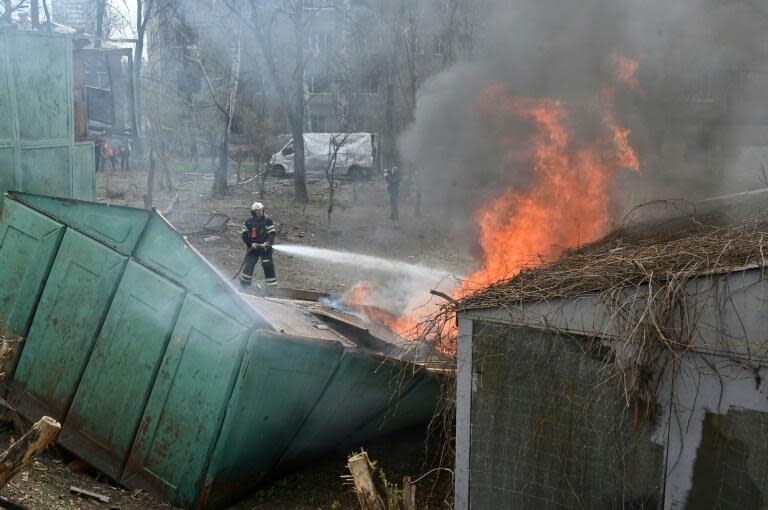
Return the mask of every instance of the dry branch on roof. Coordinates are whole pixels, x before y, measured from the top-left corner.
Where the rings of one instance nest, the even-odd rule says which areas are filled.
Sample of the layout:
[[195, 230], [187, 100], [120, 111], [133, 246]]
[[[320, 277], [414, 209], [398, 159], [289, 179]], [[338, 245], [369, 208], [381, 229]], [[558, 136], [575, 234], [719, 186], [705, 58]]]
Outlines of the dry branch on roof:
[[760, 267], [766, 264], [766, 244], [768, 240], [768, 216], [760, 216], [732, 225], [721, 226], [693, 224], [683, 229], [650, 236], [619, 230], [596, 242], [566, 252], [556, 262], [540, 267], [525, 269], [515, 276], [492, 285], [461, 300], [458, 309], [494, 308], [516, 303], [575, 297], [603, 292], [611, 288], [635, 286], [653, 282], [663, 283], [709, 274], [723, 273], [750, 267]]
[[[635, 409], [635, 420], [642, 415], [652, 415], [657, 408], [654, 404], [663, 372], [677, 357], [679, 351], [688, 349], [691, 340], [687, 332], [675, 322], [676, 313], [686, 308], [688, 298], [686, 285], [689, 280], [699, 276], [731, 272], [766, 265], [766, 242], [768, 238], [768, 214], [728, 225], [704, 224], [691, 218], [675, 228], [618, 229], [599, 241], [567, 251], [554, 263], [525, 269], [513, 276], [464, 297], [457, 303], [446, 303], [412, 332], [414, 337], [431, 344], [439, 351], [455, 351], [456, 328], [455, 313], [460, 310], [513, 307], [520, 304], [592, 295], [606, 306], [617, 328], [617, 334], [611, 338], [587, 342], [587, 349], [609, 350], [605, 358], [614, 361], [603, 365], [605, 380], [617, 382], [629, 409]], [[634, 299], [628, 307], [626, 288], [643, 294], [642, 299]], [[726, 298], [719, 306], [726, 306]]]

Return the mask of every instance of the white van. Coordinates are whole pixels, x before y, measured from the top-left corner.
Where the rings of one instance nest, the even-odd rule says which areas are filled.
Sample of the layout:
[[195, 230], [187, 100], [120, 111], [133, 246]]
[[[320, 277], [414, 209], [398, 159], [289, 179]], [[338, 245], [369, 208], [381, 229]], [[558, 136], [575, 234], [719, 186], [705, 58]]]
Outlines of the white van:
[[[324, 174], [333, 155], [333, 144], [334, 136], [338, 142], [345, 140], [343, 144], [338, 151], [335, 170], [335, 175], [347, 175], [353, 178], [365, 178], [370, 177], [372, 170], [377, 166], [377, 135], [365, 132], [348, 134], [318, 133], [304, 133], [305, 155], [305, 167], [307, 175], [318, 174]], [[292, 138], [279, 152], [273, 155], [270, 161], [270, 168], [272, 175], [279, 177], [292, 176], [294, 172], [294, 144]]]

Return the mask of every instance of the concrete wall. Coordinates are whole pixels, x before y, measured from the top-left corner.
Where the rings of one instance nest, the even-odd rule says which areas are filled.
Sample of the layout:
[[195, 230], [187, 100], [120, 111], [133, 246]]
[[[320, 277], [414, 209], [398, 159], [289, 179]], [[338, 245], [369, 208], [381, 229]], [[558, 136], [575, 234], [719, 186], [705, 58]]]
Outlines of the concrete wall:
[[645, 423], [635, 428], [632, 417], [626, 415], [625, 403], [616, 384], [601, 385], [605, 377], [605, 361], [584, 357], [581, 341], [561, 338], [534, 329], [476, 323], [473, 344], [469, 499], [471, 509], [580, 507], [585, 508], [656, 508], [660, 496], [663, 468], [663, 449], [652, 441], [653, 427]]
[[[638, 426], [637, 465], [622, 478], [625, 483], [619, 492], [633, 496], [617, 505], [617, 488], [604, 482], [611, 479], [618, 464], [604, 462], [616, 458], [617, 444], [605, 441], [605, 437], [623, 437], [635, 416], [604, 384], [609, 363], [586, 354], [585, 337], [612, 347], [622, 360], [639, 338], [627, 340], [627, 325], [638, 319], [644, 305], [637, 305], [649, 291], [644, 287], [629, 290], [618, 299], [630, 321], [617, 319], [610, 306], [597, 296], [509, 306], [503, 309], [466, 311], [460, 314], [457, 411], [457, 508], [495, 508], [493, 499], [533, 507], [537, 498], [551, 498], [551, 505], [579, 506], [583, 498], [593, 498], [589, 507], [626, 507], [651, 487], [648, 476], [654, 469], [661, 477], [656, 500], [664, 509], [727, 508], [768, 509], [768, 336], [765, 325], [768, 309], [768, 288], [758, 267], [728, 274], [708, 275], [687, 282], [686, 311], [674, 326], [690, 346], [678, 352], [661, 351], [648, 376], [659, 384], [655, 399], [659, 414], [653, 423], [647, 419]], [[542, 462], [539, 451], [560, 461], [560, 471]], [[564, 503], [563, 481], [580, 498]], [[664, 461], [658, 471], [659, 450]]]

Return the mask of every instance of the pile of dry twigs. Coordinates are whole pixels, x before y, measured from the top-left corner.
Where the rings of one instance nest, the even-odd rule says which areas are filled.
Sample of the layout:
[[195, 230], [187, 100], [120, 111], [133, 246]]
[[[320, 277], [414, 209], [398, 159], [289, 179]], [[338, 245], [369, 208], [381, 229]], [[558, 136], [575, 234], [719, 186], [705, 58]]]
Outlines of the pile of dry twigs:
[[[601, 240], [566, 251], [554, 262], [524, 269], [517, 274], [441, 307], [415, 330], [413, 336], [432, 344], [440, 351], [455, 350], [457, 312], [471, 309], [512, 307], [520, 304], [591, 295], [613, 310], [623, 325], [619, 337], [588, 343], [603, 350], [607, 347], [614, 362], [605, 365], [605, 379], [620, 381], [620, 388], [628, 408], [641, 406], [651, 415], [661, 377], [648, 378], [649, 372], [661, 373], [679, 349], [685, 349], [689, 341], [685, 332], [673, 326], [675, 313], [685, 306], [687, 282], [692, 278], [766, 266], [766, 245], [768, 241], [768, 214], [725, 224], [719, 222], [705, 223], [692, 217], [662, 225], [618, 228]], [[642, 310], [626, 311], [621, 291], [642, 286], [650, 297], [641, 301]], [[450, 415], [452, 409], [442, 409], [444, 416]]]

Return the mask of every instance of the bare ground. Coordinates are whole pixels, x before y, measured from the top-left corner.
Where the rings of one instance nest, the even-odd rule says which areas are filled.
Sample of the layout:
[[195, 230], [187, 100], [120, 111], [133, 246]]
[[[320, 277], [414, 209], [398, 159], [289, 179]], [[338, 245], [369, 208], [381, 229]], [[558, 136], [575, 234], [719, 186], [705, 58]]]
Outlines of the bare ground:
[[[250, 204], [257, 199], [265, 203], [268, 214], [281, 226], [278, 242], [352, 251], [436, 267], [462, 274], [473, 269], [473, 260], [465, 248], [459, 248], [428, 214], [415, 218], [408, 190], [404, 190], [399, 225], [390, 221], [386, 188], [381, 179], [360, 183], [340, 181], [331, 222], [328, 218], [328, 183], [324, 180], [309, 180], [310, 203], [302, 208], [293, 204], [293, 181], [267, 178], [264, 196], [260, 197], [255, 179], [246, 174], [242, 178], [245, 184], [230, 183], [230, 194], [224, 197], [211, 197], [211, 175], [180, 174], [174, 175], [175, 191], [156, 191], [153, 205], [160, 210], [166, 209], [177, 194], [178, 200], [167, 218], [210, 262], [227, 276], [235, 276], [245, 253], [240, 234], [243, 221], [248, 217]], [[31, 469], [15, 478], [0, 494], [13, 501], [34, 509], [73, 509], [112, 508], [128, 510], [174, 508], [151, 494], [123, 489], [92, 470], [69, 464], [73, 459], [64, 452], [57, 450], [42, 455]], [[355, 496], [339, 477], [347, 472], [345, 466], [348, 452], [339, 451], [330, 453], [310, 466], [255, 489], [251, 496], [233, 506], [231, 510], [274, 510], [355, 509], [359, 507]], [[279, 253], [274, 255], [280, 286], [331, 292], [340, 292], [369, 276], [365, 272], [320, 261], [309, 261]], [[381, 440], [368, 446], [372, 458], [378, 460], [390, 480], [397, 482], [405, 475], [416, 477], [429, 472], [437, 464], [426, 461], [423, 432], [412, 432]], [[103, 173], [97, 174], [97, 201], [142, 208], [146, 184], [146, 172], [132, 171], [110, 176], [108, 194]], [[420, 482], [420, 508], [442, 508], [451, 474], [435, 470]], [[225, 230], [219, 233], [203, 232], [204, 225], [213, 213], [228, 215], [230, 219]], [[104, 504], [71, 494], [68, 488], [73, 485], [110, 497], [110, 504]], [[0, 449], [8, 445], [11, 433], [0, 434]], [[435, 481], [439, 482], [440, 491], [430, 491]]]

